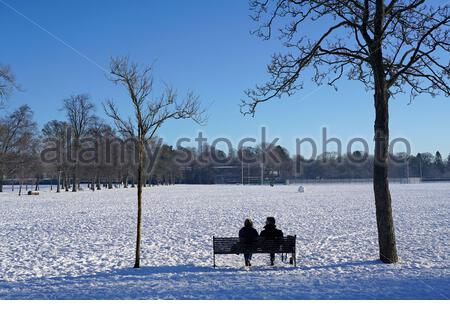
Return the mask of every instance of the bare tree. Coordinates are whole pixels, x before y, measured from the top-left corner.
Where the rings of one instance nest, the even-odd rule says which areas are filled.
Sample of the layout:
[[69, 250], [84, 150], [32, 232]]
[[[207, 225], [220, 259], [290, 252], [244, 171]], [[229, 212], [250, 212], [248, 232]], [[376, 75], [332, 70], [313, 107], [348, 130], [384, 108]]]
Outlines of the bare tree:
[[[258, 105], [273, 98], [293, 94], [302, 87], [302, 80], [305, 70], [309, 68], [313, 70], [313, 81], [319, 85], [326, 83], [334, 87], [336, 82], [344, 76], [348, 79], [361, 81], [367, 89], [374, 91], [374, 103], [376, 116], [374, 125], [375, 141], [374, 185], [380, 259], [386, 263], [394, 263], [398, 261], [388, 179], [389, 111], [389, 99], [399, 93], [408, 91], [412, 99], [419, 94], [427, 93], [433, 96], [439, 93], [450, 94], [449, 80], [450, 70], [448, 56], [450, 48], [449, 30], [450, 18], [448, 3], [434, 7], [430, 5], [424, 0], [350, 0], [346, 1], [334, 0], [299, 1], [287, 0], [250, 0], [250, 6], [253, 13], [253, 18], [259, 25], [255, 33], [262, 38], [268, 40], [278, 33], [287, 51], [274, 55], [268, 69], [270, 80], [264, 84], [246, 92], [247, 97], [241, 105], [242, 112], [254, 114]], [[317, 39], [312, 39], [300, 29], [308, 23], [313, 23], [320, 30], [324, 30]]]
[[9, 115], [0, 119], [0, 192], [3, 192], [3, 179], [6, 174], [11, 174], [15, 172], [26, 163], [29, 163], [36, 145], [36, 124], [33, 119], [33, 114], [30, 108], [26, 104]]
[[82, 137], [85, 136], [94, 118], [93, 112], [95, 107], [91, 101], [89, 96], [85, 94], [81, 94], [79, 95], [74, 95], [64, 100], [63, 105], [63, 110], [65, 110], [70, 127], [70, 138], [73, 160], [74, 164], [72, 174], [73, 183], [72, 188], [73, 193], [77, 191], [77, 181], [78, 159], [78, 152], [80, 149], [81, 145], [80, 145]]
[[4, 106], [5, 103], [9, 96], [13, 90], [14, 89], [18, 89], [18, 85], [17, 84], [14, 76], [9, 66], [3, 65], [0, 64], [0, 107]]
[[169, 119], [192, 119], [199, 123], [204, 122], [203, 111], [200, 105], [199, 97], [190, 91], [184, 99], [179, 100], [177, 93], [173, 88], [167, 86], [159, 98], [151, 98], [153, 87], [152, 69], [149, 67], [141, 69], [137, 64], [129, 62], [129, 59], [125, 57], [111, 59], [111, 81], [115, 84], [121, 85], [126, 89], [131, 101], [131, 108], [134, 114], [134, 119], [121, 117], [114, 101], [108, 100], [104, 105], [105, 111], [109, 117], [111, 117], [118, 129], [123, 135], [134, 138], [136, 142], [138, 151], [137, 180], [137, 201], [138, 205], [137, 216], [137, 228], [135, 262], [134, 267], [139, 269], [140, 263], [141, 225], [142, 217], [142, 192], [144, 172], [144, 164], [146, 159], [145, 148], [155, 136], [159, 128]]
[[61, 184], [62, 172], [65, 176], [68, 170], [67, 157], [67, 136], [69, 125], [66, 121], [51, 120], [44, 125], [42, 131], [43, 136], [44, 140], [44, 146], [52, 145], [48, 147], [52, 147], [55, 148], [57, 153], [55, 159], [55, 163], [52, 163], [51, 165], [53, 173], [57, 175], [57, 179], [58, 183], [56, 192], [59, 193], [61, 190]]
[[[114, 163], [118, 161], [120, 156], [111, 145], [110, 140], [119, 138], [115, 136], [115, 131], [101, 119], [95, 118], [89, 130], [89, 135], [93, 138], [98, 149], [95, 159], [89, 167], [88, 173], [91, 178], [91, 190], [93, 191], [101, 189], [100, 182], [101, 173], [108, 176], [111, 176], [111, 172], [115, 169]], [[111, 148], [114, 150], [109, 150], [110, 153], [108, 157], [106, 156], [107, 150]], [[109, 156], [113, 159], [108, 160]]]

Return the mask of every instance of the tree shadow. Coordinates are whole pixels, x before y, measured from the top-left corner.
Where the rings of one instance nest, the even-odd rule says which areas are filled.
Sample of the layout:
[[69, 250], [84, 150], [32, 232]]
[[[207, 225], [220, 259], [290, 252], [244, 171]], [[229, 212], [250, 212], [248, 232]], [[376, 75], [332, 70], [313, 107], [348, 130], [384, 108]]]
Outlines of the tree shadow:
[[235, 272], [237, 269], [227, 268], [215, 268], [206, 266], [186, 265], [168, 265], [166, 266], [147, 266], [136, 268], [129, 267], [125, 268], [114, 269], [87, 274], [83, 274], [74, 276], [63, 276], [43, 278], [34, 278], [34, 280], [43, 280], [45, 279], [55, 281], [89, 281], [93, 279], [104, 280], [110, 278], [123, 278], [125, 279], [140, 278], [148, 276], [164, 275], [193, 273], [198, 274], [202, 274], [214, 272]]
[[198, 266], [190, 264], [191, 265], [178, 265], [156, 266], [146, 266], [139, 268], [131, 268], [115, 269], [110, 272], [111, 275], [130, 276], [138, 275], [142, 276], [149, 275], [165, 274], [174, 273], [201, 273], [210, 272], [214, 270], [212, 267], [202, 266]]
[[82, 282], [89, 282], [95, 280], [101, 280], [106, 281], [120, 278], [125, 281], [142, 280], [143, 278], [155, 276], [171, 276], [191, 274], [198, 276], [213, 276], [225, 273], [232, 273], [236, 274], [244, 272], [244, 273], [255, 274], [274, 271], [278, 272], [282, 271], [287, 272], [304, 271], [325, 270], [341, 268], [348, 268], [360, 266], [384, 265], [380, 260], [368, 260], [366, 261], [351, 261], [325, 265], [307, 266], [297, 265], [297, 267], [290, 265], [284, 265], [268, 266], [260, 265], [254, 266], [249, 269], [241, 268], [234, 266], [221, 266], [214, 268], [211, 266], [202, 266], [190, 264], [182, 265], [146, 266], [139, 268], [122, 268], [114, 269], [88, 274], [84, 274], [73, 276], [69, 276], [71, 275], [43, 278], [38, 278], [28, 279], [27, 282], [32, 281], [43, 281], [47, 280], [57, 282], [61, 281]]

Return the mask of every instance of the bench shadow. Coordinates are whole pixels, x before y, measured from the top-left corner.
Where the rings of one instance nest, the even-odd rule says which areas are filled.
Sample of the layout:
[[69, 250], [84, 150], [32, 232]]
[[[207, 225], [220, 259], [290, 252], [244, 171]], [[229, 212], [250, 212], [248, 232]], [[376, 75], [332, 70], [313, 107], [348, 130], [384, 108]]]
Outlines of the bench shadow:
[[303, 271], [322, 270], [332, 269], [343, 268], [348, 268], [362, 266], [366, 266], [383, 265], [383, 263], [379, 260], [362, 260], [358, 261], [352, 261], [336, 263], [325, 265], [310, 266], [306, 266], [298, 265], [298, 269]]
[[[216, 266], [216, 269], [212, 266], [180, 265], [175, 265], [173, 266], [154, 266], [142, 267], [138, 269], [130, 268], [116, 269], [105, 273], [109, 276], [139, 276], [168, 274], [193, 273], [201, 274], [202, 273], [207, 274], [222, 273], [227, 272], [229, 273], [244, 272], [248, 271], [243, 267], [229, 266], [224, 265], [222, 266]], [[289, 265], [270, 266], [258, 265], [259, 266], [254, 266], [247, 272], [279, 271], [283, 269], [285, 271], [299, 269]]]

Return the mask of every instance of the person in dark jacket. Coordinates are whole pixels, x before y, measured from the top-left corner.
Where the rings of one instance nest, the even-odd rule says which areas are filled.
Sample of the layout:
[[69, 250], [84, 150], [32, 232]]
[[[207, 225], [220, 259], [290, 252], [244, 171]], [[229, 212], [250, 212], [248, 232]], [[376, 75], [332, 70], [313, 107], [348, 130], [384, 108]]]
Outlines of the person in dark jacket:
[[[253, 227], [253, 223], [251, 219], [246, 219], [244, 223], [244, 227], [239, 231], [239, 237], [241, 241], [247, 242], [251, 242], [255, 240], [259, 236], [257, 230]], [[245, 264], [245, 266], [251, 266], [251, 262], [252, 254], [244, 254]]]
[[[274, 217], [267, 217], [266, 222], [266, 224], [263, 231], [261, 231], [260, 236], [266, 238], [264, 239], [269, 239], [282, 238], [284, 233], [280, 230], [276, 228], [275, 219]], [[275, 258], [275, 254], [271, 252], [270, 256], [270, 260], [272, 267], [274, 264]]]

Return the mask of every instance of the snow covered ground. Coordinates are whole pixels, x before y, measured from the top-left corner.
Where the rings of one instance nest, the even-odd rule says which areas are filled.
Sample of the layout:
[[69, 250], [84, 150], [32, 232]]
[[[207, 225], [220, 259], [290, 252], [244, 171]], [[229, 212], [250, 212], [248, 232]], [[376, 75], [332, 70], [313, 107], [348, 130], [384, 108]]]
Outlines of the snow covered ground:
[[[9, 192], [0, 195], [0, 299], [7, 299], [192, 299], [450, 299], [450, 184], [391, 185], [401, 263], [394, 265], [383, 265], [377, 261], [377, 243], [372, 188], [369, 184], [345, 185], [305, 185], [305, 193], [297, 193], [298, 186], [178, 186], [146, 188], [144, 192], [144, 208], [141, 270], [132, 269], [135, 237], [135, 189], [123, 189], [60, 193], [45, 191], [38, 196], [22, 196]], [[259, 231], [268, 215], [277, 217], [277, 224], [285, 233], [298, 235], [298, 265], [296, 269], [280, 262], [274, 267], [268, 267], [268, 256], [255, 255], [251, 272], [243, 269], [243, 256], [217, 256], [218, 269], [212, 269], [212, 236], [235, 236], [246, 217], [252, 217]]]

